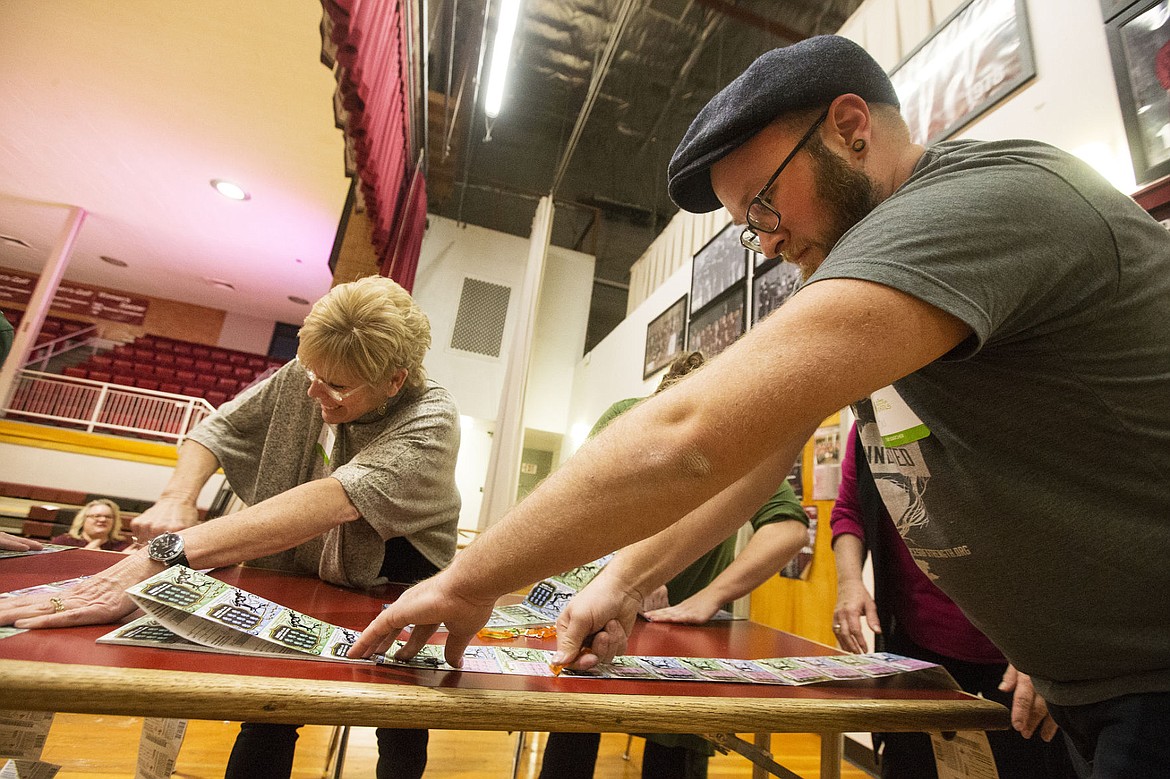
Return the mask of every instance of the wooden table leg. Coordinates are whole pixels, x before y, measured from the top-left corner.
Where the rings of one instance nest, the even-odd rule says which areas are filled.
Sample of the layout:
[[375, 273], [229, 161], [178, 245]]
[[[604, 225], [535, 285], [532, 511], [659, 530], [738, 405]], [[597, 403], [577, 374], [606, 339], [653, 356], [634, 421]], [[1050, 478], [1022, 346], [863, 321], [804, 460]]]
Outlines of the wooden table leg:
[[821, 779], [841, 779], [841, 764], [843, 753], [843, 745], [844, 734], [839, 732], [821, 734], [821, 750], [820, 773]]
[[[766, 753], [770, 753], [770, 745], [771, 733], [754, 733], [753, 744], [762, 751]], [[757, 764], [753, 764], [753, 771], [752, 775], [753, 779], [766, 779], [769, 774], [765, 768]]]

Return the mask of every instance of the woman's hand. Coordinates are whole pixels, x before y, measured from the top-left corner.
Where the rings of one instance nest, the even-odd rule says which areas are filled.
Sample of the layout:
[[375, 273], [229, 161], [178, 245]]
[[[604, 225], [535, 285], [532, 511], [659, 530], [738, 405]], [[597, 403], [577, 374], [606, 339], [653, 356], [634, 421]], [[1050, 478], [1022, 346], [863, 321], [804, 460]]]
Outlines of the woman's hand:
[[196, 525], [199, 519], [198, 510], [194, 504], [185, 500], [162, 498], [140, 515], [131, 520], [132, 536], [135, 542], [143, 544], [164, 532], [174, 532]]
[[862, 628], [863, 618], [874, 633], [881, 633], [881, 628], [878, 620], [876, 604], [862, 582], [850, 580], [838, 580], [838, 599], [833, 615], [833, 630], [838, 639], [840, 646], [847, 651], [857, 653], [867, 653], [867, 640]]
[[109, 568], [55, 595], [40, 593], [0, 599], [0, 625], [11, 625], [23, 629], [50, 628], [115, 622], [133, 612], [136, 607], [133, 602], [125, 593], [126, 589], [158, 572], [161, 566], [148, 558], [144, 552], [124, 558]]
[[16, 536], [11, 535], [5, 532], [0, 532], [0, 550], [13, 551], [35, 551], [43, 548], [43, 544], [33, 539]]

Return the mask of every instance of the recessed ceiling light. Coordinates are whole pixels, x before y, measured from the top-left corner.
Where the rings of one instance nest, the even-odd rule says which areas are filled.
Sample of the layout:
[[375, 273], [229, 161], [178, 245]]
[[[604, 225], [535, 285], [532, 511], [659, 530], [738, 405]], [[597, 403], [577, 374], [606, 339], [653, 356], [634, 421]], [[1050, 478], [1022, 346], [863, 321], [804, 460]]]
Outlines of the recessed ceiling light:
[[210, 184], [222, 195], [230, 199], [238, 201], [245, 201], [250, 199], [250, 194], [240, 185], [230, 181], [219, 179], [211, 179]]
[[208, 284], [219, 289], [230, 291], [236, 291], [234, 285], [227, 281], [209, 277], [205, 277], [203, 280]]
[[288, 300], [294, 303], [301, 305], [309, 305], [310, 301], [298, 296], [291, 295], [288, 296]]
[[128, 263], [119, 259], [103, 255], [98, 258], [102, 261], [117, 267], [123, 268], [128, 267]]

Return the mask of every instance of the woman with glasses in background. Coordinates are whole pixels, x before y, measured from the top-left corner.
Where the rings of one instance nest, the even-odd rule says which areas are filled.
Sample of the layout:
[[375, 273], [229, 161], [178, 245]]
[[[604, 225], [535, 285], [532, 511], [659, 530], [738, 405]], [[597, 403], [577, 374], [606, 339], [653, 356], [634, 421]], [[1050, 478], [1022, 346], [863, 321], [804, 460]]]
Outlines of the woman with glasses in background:
[[131, 545], [130, 539], [122, 539], [122, 524], [119, 506], [111, 500], [103, 498], [90, 501], [78, 511], [68, 532], [52, 538], [50, 543], [89, 549], [98, 549], [108, 551], [122, 551]]
[[[404, 289], [388, 278], [370, 277], [336, 287], [315, 303], [301, 330], [298, 358], [233, 399], [193, 430], [181, 448], [176, 469], [156, 504], [133, 521], [133, 531], [148, 547], [64, 594], [46, 607], [43, 598], [14, 598], [0, 610], [0, 624], [34, 617], [21, 625], [37, 627], [113, 621], [134, 610], [122, 590], [176, 562], [198, 569], [240, 563], [310, 574], [343, 587], [366, 588], [387, 582], [414, 583], [444, 568], [454, 555], [460, 503], [454, 473], [459, 441], [458, 412], [449, 393], [427, 377], [421, 362], [431, 343], [429, 321]], [[296, 725], [244, 723], [229, 761], [226, 777], [289, 777], [297, 735]], [[427, 730], [379, 729], [378, 779], [418, 778], [426, 767]], [[229, 484], [248, 508], [215, 521], [199, 524], [196, 499], [206, 482], [222, 466]]]

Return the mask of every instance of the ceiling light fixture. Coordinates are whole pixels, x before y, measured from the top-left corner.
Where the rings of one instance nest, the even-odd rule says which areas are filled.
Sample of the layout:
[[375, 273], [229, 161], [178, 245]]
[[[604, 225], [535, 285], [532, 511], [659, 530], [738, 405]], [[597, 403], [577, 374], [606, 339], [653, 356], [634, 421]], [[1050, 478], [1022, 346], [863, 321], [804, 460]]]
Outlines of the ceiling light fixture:
[[236, 289], [233, 284], [227, 281], [210, 277], [205, 277], [203, 280], [212, 287], [228, 291], [235, 291]]
[[511, 48], [520, 8], [520, 0], [502, 0], [497, 25], [493, 48], [488, 84], [485, 99], [485, 115], [493, 119], [499, 115], [502, 105], [505, 83], [510, 60]]
[[104, 262], [120, 268], [128, 267], [128, 263], [119, 259], [103, 255], [98, 258]]
[[211, 186], [220, 194], [230, 199], [238, 201], [246, 201], [251, 198], [250, 194], [239, 185], [233, 182], [221, 179], [212, 179], [210, 182]]
[[0, 242], [8, 243], [25, 248], [31, 248], [29, 244], [20, 238], [8, 235], [0, 234]]

